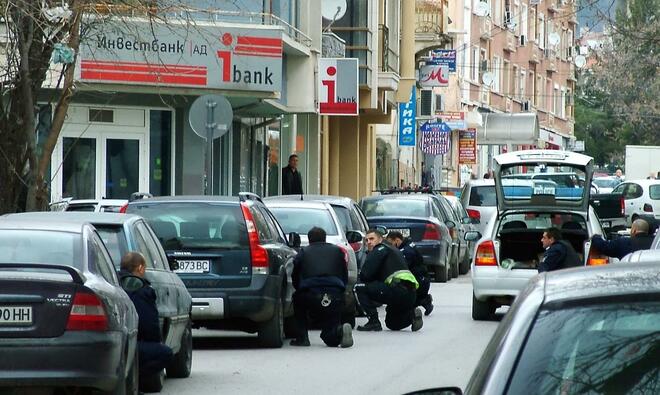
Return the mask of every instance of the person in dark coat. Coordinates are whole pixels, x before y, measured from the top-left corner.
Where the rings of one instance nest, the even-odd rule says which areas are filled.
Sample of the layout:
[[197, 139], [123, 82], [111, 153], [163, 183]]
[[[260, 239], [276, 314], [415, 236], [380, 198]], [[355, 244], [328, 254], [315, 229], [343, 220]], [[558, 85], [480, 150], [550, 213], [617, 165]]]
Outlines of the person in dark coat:
[[562, 240], [561, 232], [557, 228], [551, 227], [544, 231], [541, 241], [545, 250], [542, 261], [538, 264], [538, 273], [580, 266], [582, 265], [579, 257], [569, 242]]
[[399, 250], [384, 242], [383, 236], [377, 229], [369, 229], [366, 238], [368, 250], [367, 258], [360, 272], [359, 276], [362, 283], [355, 286], [355, 291], [358, 302], [368, 317], [368, 322], [364, 325], [358, 327], [358, 331], [381, 331], [382, 327], [378, 315], [377, 308], [379, 304], [386, 304], [386, 312], [385, 325], [392, 330], [400, 330], [409, 326], [416, 332], [423, 327], [422, 312], [416, 305], [416, 291], [419, 285], [413, 274], [408, 270], [408, 266]]
[[[162, 343], [162, 338], [156, 301], [157, 297], [155, 291], [144, 277], [146, 269], [145, 257], [139, 252], [128, 252], [122, 257], [119, 275], [120, 281], [135, 306], [139, 318], [138, 329], [138, 348], [139, 372], [140, 378], [155, 374], [166, 368], [173, 358], [172, 349]], [[129, 283], [133, 285], [129, 288], [124, 285]], [[139, 287], [132, 286], [136, 283], [136, 279]]]
[[289, 156], [288, 165], [282, 169], [282, 195], [299, 194], [303, 194], [302, 185], [302, 179], [300, 173], [297, 169], [298, 161], [298, 157], [295, 153]]
[[327, 346], [347, 348], [353, 345], [352, 329], [349, 323], [341, 324], [341, 316], [344, 305], [344, 295], [348, 281], [347, 256], [338, 246], [326, 242], [326, 233], [321, 227], [312, 227], [308, 233], [309, 246], [302, 248], [295, 258], [292, 276], [292, 282], [296, 291], [293, 296], [294, 313], [298, 332], [297, 338], [289, 342], [293, 346], [309, 346], [307, 323], [309, 315], [319, 319], [321, 328], [321, 338]]
[[416, 306], [422, 306], [425, 310], [424, 315], [430, 315], [433, 309], [432, 297], [429, 293], [430, 287], [430, 279], [426, 267], [424, 263], [422, 254], [417, 249], [414, 243], [397, 231], [392, 231], [387, 233], [387, 239], [392, 245], [400, 250], [408, 265], [409, 270], [412, 272], [420, 286], [416, 292]]
[[630, 237], [620, 237], [610, 241], [604, 240], [601, 235], [594, 235], [592, 238], [592, 248], [601, 253], [610, 257], [615, 257], [619, 259], [632, 252], [639, 250], [649, 249], [653, 241], [653, 236], [649, 234], [649, 225], [647, 221], [637, 218], [632, 224], [630, 233]]

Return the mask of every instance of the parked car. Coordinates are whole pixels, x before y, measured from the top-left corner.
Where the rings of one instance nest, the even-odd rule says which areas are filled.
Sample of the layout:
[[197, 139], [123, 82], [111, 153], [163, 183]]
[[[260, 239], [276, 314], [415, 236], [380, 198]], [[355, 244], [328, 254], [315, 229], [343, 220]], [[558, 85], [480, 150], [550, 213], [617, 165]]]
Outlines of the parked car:
[[622, 181], [618, 177], [614, 176], [608, 176], [604, 177], [594, 177], [593, 182], [599, 189], [598, 193], [604, 194], [607, 193], [611, 193], [617, 185], [618, 186]]
[[326, 233], [326, 241], [340, 247], [345, 253], [348, 259], [348, 282], [345, 294], [345, 308], [342, 315], [342, 321], [355, 325], [355, 319], [356, 305], [353, 288], [357, 281], [358, 271], [356, 255], [349, 243], [362, 240], [363, 235], [357, 232], [350, 231], [345, 233], [342, 230], [342, 224], [330, 204], [321, 202], [309, 201], [297, 201], [273, 199], [269, 199], [264, 201], [286, 233], [294, 232], [300, 235], [301, 246], [309, 245], [307, 234], [312, 227], [317, 226], [323, 228]]
[[458, 263], [451, 259], [454, 255], [452, 245], [453, 241], [449, 229], [457, 226], [453, 221], [445, 219], [441, 210], [433, 195], [425, 193], [417, 194], [401, 193], [403, 194], [386, 194], [366, 197], [361, 200], [360, 205], [368, 220], [370, 227], [383, 226], [389, 231], [395, 230], [401, 232], [404, 237], [409, 237], [415, 244], [424, 259], [424, 263], [430, 271], [434, 273], [435, 281], [444, 282], [458, 275]]
[[435, 388], [436, 394], [523, 394], [532, 393], [555, 394], [581, 394], [592, 393], [615, 394], [655, 394], [659, 392], [658, 365], [660, 352], [660, 259], [655, 262], [572, 269], [542, 274], [530, 281], [499, 325], [481, 357], [464, 391], [457, 388]]
[[120, 285], [110, 257], [100, 237], [91, 225], [77, 222], [47, 222], [28, 219], [1, 217], [0, 222], [0, 356], [0, 387], [13, 387], [34, 386], [52, 388], [67, 388], [73, 392], [95, 390], [111, 393], [138, 394], [137, 338], [138, 318], [134, 305]]
[[250, 193], [241, 193], [237, 196], [180, 196], [160, 197], [131, 201], [125, 211], [139, 215], [146, 219], [163, 247], [174, 270], [181, 278], [192, 296], [192, 312], [193, 326], [215, 329], [239, 330], [257, 334], [262, 345], [268, 347], [281, 347], [284, 340], [285, 320], [288, 327], [293, 325], [291, 270], [299, 239], [295, 233], [288, 240], [276, 219], [258, 196]]
[[352, 199], [348, 197], [325, 195], [283, 195], [263, 199], [267, 202], [272, 199], [280, 201], [284, 200], [313, 201], [329, 203], [339, 220], [343, 229], [344, 233], [348, 233], [349, 231], [358, 232], [362, 235], [362, 239], [350, 243], [351, 247], [355, 253], [359, 270], [362, 266], [366, 259], [367, 248], [365, 240], [366, 233], [369, 227], [367, 220], [364, 214], [357, 203]]
[[608, 263], [607, 257], [601, 256], [590, 250], [590, 238], [595, 234], [604, 234], [600, 223], [589, 203], [590, 188], [558, 187], [553, 190], [538, 190], [526, 180], [521, 180], [517, 185], [514, 178], [503, 182], [501, 176], [540, 172], [551, 172], [561, 169], [570, 170], [591, 180], [593, 158], [572, 152], [544, 150], [526, 150], [494, 156], [495, 184], [497, 199], [497, 214], [482, 234], [478, 232], [467, 232], [466, 238], [479, 241], [471, 264], [473, 289], [472, 316], [475, 320], [491, 319], [497, 307], [510, 304], [531, 277], [537, 274], [538, 266], [544, 251], [540, 240], [545, 229], [552, 226], [561, 229], [563, 238], [571, 244], [584, 263], [592, 265]]
[[476, 230], [484, 235], [486, 229], [494, 219], [497, 211], [496, 204], [495, 184], [493, 179], [484, 179], [482, 180], [468, 180], [465, 184], [461, 192], [460, 198], [463, 206], [477, 228]]
[[96, 212], [119, 212], [122, 206], [123, 206], [129, 201], [124, 199], [65, 199], [59, 202], [55, 202], [50, 204], [51, 211], [73, 211]]
[[636, 180], [626, 181], [620, 184], [613, 190], [612, 194], [622, 194], [625, 202], [625, 213], [627, 226], [630, 227], [633, 221], [643, 215], [652, 215], [656, 220], [660, 220], [660, 180]]
[[462, 218], [457, 214], [445, 195], [433, 194], [434, 199], [443, 216], [444, 221], [451, 221], [456, 225], [448, 230], [453, 241], [452, 246], [453, 251], [452, 262], [452, 277], [456, 277], [460, 274], [466, 274], [469, 270], [468, 243], [464, 238], [465, 230], [463, 226]]
[[660, 262], [660, 249], [655, 249], [645, 250], [641, 250], [635, 251], [623, 257], [618, 263], [626, 263], [649, 262]]
[[[11, 219], [27, 219], [43, 222], [53, 222], [90, 223], [95, 227], [109, 253], [116, 271], [119, 271], [122, 256], [131, 251], [141, 252], [145, 259], [147, 267], [144, 275], [156, 292], [161, 331], [164, 343], [172, 349], [175, 357], [167, 369], [167, 377], [182, 378], [190, 376], [192, 364], [192, 320], [190, 315], [192, 306], [192, 298], [179, 276], [171, 270], [165, 252], [150, 228], [143, 218], [130, 214], [79, 212], [33, 212], [7, 215]], [[157, 392], [163, 388], [164, 372], [142, 380], [142, 389]]]
[[458, 225], [459, 231], [459, 239], [465, 247], [465, 255], [459, 264], [459, 274], [466, 274], [469, 270], [475, 244], [474, 242], [465, 240], [465, 233], [476, 230], [477, 228], [462, 205], [461, 201], [458, 197], [451, 195], [444, 195], [444, 196], [450, 204], [455, 216], [455, 220]]

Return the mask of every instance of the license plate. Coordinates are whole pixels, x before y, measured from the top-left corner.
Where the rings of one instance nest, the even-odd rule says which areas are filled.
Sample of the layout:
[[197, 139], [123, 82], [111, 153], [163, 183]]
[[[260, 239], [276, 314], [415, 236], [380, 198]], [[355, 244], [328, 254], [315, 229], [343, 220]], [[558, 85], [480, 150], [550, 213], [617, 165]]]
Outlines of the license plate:
[[410, 235], [410, 229], [406, 228], [388, 228], [388, 232], [397, 231], [401, 233], [404, 237], [409, 237]]
[[208, 273], [210, 270], [210, 260], [177, 260], [177, 269], [173, 271], [180, 273]]
[[14, 325], [18, 324], [23, 325], [27, 325], [32, 324], [33, 320], [32, 307], [30, 306], [0, 306], [0, 325]]

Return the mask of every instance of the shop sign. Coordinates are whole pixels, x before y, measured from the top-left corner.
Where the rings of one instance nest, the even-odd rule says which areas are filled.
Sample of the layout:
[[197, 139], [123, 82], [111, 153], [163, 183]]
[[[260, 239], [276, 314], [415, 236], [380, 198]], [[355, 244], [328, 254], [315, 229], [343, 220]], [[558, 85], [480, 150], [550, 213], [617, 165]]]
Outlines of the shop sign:
[[358, 115], [359, 111], [358, 59], [354, 58], [319, 58], [319, 114], [324, 115]]
[[425, 65], [420, 67], [419, 74], [419, 83], [421, 87], [447, 87], [449, 84], [449, 70], [447, 65]]
[[477, 134], [476, 129], [473, 128], [465, 130], [459, 130], [459, 165], [465, 164], [470, 165], [476, 164], [477, 152], [477, 146], [476, 142], [477, 138]]
[[426, 122], [420, 127], [421, 135], [421, 147], [422, 152], [432, 155], [443, 155], [450, 151], [451, 128], [443, 122]]
[[411, 92], [410, 100], [405, 103], [399, 103], [398, 107], [399, 129], [399, 146], [416, 146], [416, 87], [413, 85]]
[[282, 85], [282, 33], [280, 29], [270, 28], [254, 29], [216, 25], [163, 23], [131, 21], [101, 23], [91, 20], [84, 28], [88, 30], [80, 46], [79, 65], [76, 69], [77, 79], [83, 82], [188, 87], [250, 91], [280, 92]]
[[445, 112], [437, 113], [436, 115], [441, 118], [443, 122], [447, 124], [451, 129], [466, 129], [467, 125], [466, 126], [465, 112], [459, 111], [455, 111], [453, 112]]
[[438, 49], [431, 51], [431, 57], [427, 64], [440, 65], [448, 65], [448, 72], [456, 72], [456, 50]]

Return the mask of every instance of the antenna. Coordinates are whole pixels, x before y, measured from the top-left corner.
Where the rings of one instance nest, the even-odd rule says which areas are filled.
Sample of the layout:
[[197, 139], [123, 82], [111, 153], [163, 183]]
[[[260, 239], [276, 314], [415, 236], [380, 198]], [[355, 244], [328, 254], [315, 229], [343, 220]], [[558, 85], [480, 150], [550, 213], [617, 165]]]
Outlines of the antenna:
[[476, 4], [475, 9], [475, 14], [481, 17], [490, 15], [490, 7], [488, 3], [483, 1], [481, 1]]
[[550, 45], [556, 46], [560, 41], [560, 36], [556, 33], [554, 32], [548, 35], [548, 41]]
[[335, 22], [337, 20], [342, 18], [346, 14], [347, 8], [347, 4], [346, 0], [323, 0], [321, 14], [322, 12], [322, 18], [330, 21], [328, 25], [324, 27], [323, 32], [327, 32]]
[[579, 68], [583, 68], [586, 64], [586, 57], [582, 55], [577, 55], [575, 58], [574, 62], [577, 67]]

